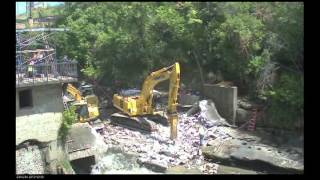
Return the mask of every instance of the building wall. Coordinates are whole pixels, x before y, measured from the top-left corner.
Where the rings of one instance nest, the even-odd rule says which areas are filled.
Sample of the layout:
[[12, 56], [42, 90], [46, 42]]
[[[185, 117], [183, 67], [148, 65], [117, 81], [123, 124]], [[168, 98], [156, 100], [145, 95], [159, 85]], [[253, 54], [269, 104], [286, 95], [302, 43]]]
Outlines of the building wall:
[[[61, 84], [51, 84], [51, 85], [28, 87], [30, 88], [17, 88], [16, 91], [16, 145], [17, 145], [24, 141], [29, 139], [33, 139], [37, 140], [41, 142], [47, 142], [52, 141], [57, 139], [58, 133], [62, 120], [63, 104], [61, 95], [62, 93], [62, 89]], [[32, 89], [33, 107], [19, 109], [19, 91], [26, 89]]]
[[237, 87], [233, 86], [231, 87], [220, 86], [222, 85], [205, 84], [204, 87], [204, 95], [208, 97], [213, 100], [220, 115], [224, 118], [231, 124], [235, 125], [236, 116], [237, 104]]

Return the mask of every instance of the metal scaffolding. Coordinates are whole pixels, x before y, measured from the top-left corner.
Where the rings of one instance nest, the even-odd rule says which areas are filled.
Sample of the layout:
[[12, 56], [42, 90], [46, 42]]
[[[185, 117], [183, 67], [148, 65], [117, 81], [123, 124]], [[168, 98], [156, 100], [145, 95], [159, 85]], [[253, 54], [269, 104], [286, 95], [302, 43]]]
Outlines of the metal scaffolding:
[[71, 61], [66, 58], [59, 60], [56, 57], [56, 50], [53, 45], [49, 43], [48, 37], [54, 33], [64, 31], [68, 31], [67, 29], [55, 28], [37, 28], [31, 29], [16, 30], [16, 83], [17, 87], [33, 85], [37, 83], [42, 83], [57, 82], [74, 81], [77, 77], [77, 61]]

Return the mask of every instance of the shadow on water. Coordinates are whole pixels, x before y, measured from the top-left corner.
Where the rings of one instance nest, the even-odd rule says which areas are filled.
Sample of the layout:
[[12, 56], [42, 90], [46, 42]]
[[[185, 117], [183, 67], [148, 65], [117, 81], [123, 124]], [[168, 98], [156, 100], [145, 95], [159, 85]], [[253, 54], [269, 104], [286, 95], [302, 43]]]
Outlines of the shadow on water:
[[238, 167], [255, 171], [259, 174], [301, 174], [304, 172], [298, 170], [281, 168], [282, 167], [277, 167], [265, 162], [256, 160], [254, 160], [249, 162], [243, 161], [238, 161], [235, 163], [234, 164]]
[[95, 164], [95, 160], [94, 156], [90, 156], [88, 157], [74, 160], [70, 162], [72, 167], [76, 174], [89, 174], [91, 173], [91, 169], [94, 164]]

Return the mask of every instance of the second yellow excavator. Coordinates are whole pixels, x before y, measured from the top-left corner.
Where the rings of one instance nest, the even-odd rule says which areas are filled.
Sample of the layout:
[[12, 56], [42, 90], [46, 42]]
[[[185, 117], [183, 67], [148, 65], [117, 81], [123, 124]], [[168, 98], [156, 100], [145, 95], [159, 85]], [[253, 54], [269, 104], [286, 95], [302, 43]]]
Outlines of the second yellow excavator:
[[170, 138], [174, 140], [177, 136], [177, 125], [178, 121], [177, 108], [178, 93], [180, 82], [180, 66], [178, 62], [168, 67], [163, 68], [157, 71], [151, 73], [145, 80], [142, 87], [141, 93], [139, 94], [132, 95], [114, 94], [113, 99], [113, 106], [120, 110], [125, 114], [131, 117], [149, 115], [155, 115], [155, 110], [153, 102], [153, 91], [155, 86], [159, 83], [166, 80], [170, 79], [168, 98], [168, 102], [167, 115], [170, 126], [171, 131]]
[[79, 121], [81, 122], [85, 122], [97, 119], [100, 115], [99, 110], [99, 104], [98, 97], [94, 95], [93, 91], [91, 86], [85, 84], [81, 85], [79, 89], [78, 89], [71, 84], [69, 83], [67, 86], [66, 91], [74, 98], [74, 102], [72, 104], [73, 107], [74, 105], [79, 116]]

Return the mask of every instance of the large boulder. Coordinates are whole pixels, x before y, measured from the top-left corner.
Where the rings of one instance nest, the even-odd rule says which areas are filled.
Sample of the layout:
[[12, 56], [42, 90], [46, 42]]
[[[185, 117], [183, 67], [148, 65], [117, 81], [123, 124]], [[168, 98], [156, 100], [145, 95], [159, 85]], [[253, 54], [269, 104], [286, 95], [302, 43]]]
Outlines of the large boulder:
[[[224, 163], [228, 164], [237, 162], [244, 163], [250, 166], [251, 165], [258, 167], [260, 166], [267, 166], [271, 167], [272, 171], [275, 170], [279, 172], [302, 172], [304, 168], [303, 161], [304, 161], [303, 152], [303, 144], [299, 143], [286, 142], [286, 141], [282, 134], [280, 137], [276, 136], [275, 137], [270, 134], [266, 134], [261, 132], [256, 134], [246, 132], [235, 129], [228, 127], [217, 127], [214, 133], [216, 137], [215, 139], [211, 140], [207, 143], [207, 147], [203, 147], [203, 155], [207, 158]], [[279, 143], [274, 142], [279, 138], [284, 139]], [[291, 135], [292, 138], [297, 140], [299, 139], [294, 137], [296, 136]], [[217, 133], [219, 132], [224, 132], [221, 134]]]
[[252, 111], [247, 110], [242, 108], [238, 108], [236, 111], [236, 123], [238, 124], [242, 124], [250, 120], [250, 119], [252, 115]]
[[257, 105], [253, 103], [248, 101], [248, 100], [242, 98], [241, 100], [239, 97], [238, 102], [238, 107], [248, 110], [254, 109], [252, 108], [255, 106]]
[[212, 160], [218, 162], [225, 164], [232, 163], [244, 163], [244, 164], [258, 167], [267, 165], [278, 171], [282, 172], [295, 173], [303, 172], [304, 168], [303, 159], [303, 154], [296, 151], [290, 151], [290, 148], [283, 148], [279, 147], [275, 148], [275, 147], [264, 144], [259, 143], [259, 139], [253, 139], [255, 138], [247, 139], [242, 139], [234, 137], [224, 140], [216, 139], [208, 143], [208, 146], [202, 148], [203, 155], [207, 158]]

